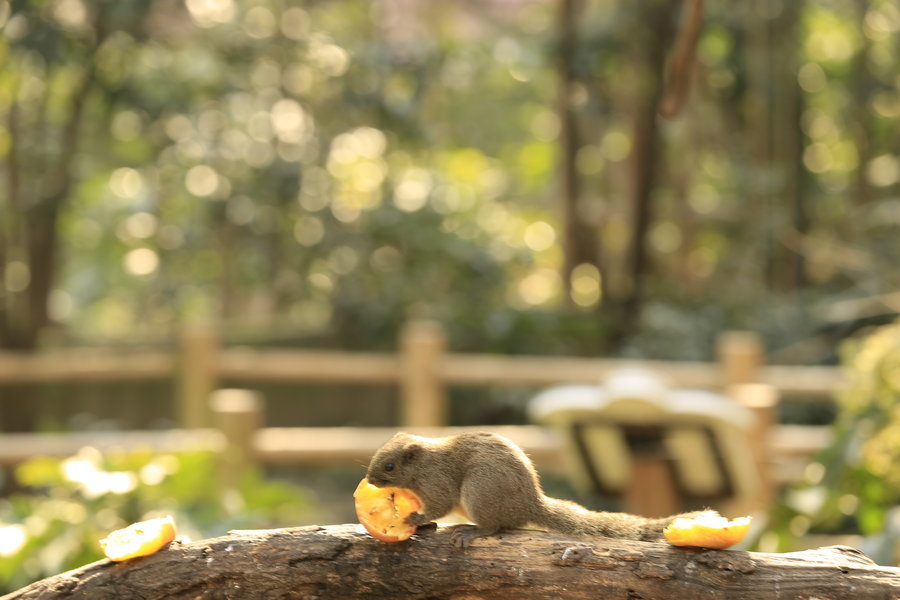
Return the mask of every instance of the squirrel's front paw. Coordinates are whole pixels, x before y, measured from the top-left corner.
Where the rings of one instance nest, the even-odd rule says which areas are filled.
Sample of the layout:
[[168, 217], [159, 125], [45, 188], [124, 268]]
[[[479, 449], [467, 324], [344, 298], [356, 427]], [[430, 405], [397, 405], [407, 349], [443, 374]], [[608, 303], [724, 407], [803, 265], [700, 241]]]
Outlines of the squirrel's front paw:
[[404, 522], [409, 525], [417, 526], [417, 527], [429, 524], [431, 520], [421, 513], [415, 512], [410, 514], [405, 518]]

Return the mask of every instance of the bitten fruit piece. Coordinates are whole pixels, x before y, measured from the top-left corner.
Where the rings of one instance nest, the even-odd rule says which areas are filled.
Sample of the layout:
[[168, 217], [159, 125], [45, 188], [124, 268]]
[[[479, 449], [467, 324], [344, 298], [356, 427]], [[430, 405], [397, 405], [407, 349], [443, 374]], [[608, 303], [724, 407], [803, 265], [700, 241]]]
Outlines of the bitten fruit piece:
[[106, 556], [114, 561], [122, 561], [137, 557], [150, 555], [158, 551], [173, 540], [175, 536], [175, 524], [172, 515], [160, 518], [152, 519], [132, 524], [126, 528], [114, 531], [99, 542]]
[[747, 516], [730, 520], [724, 517], [712, 514], [705, 514], [695, 518], [677, 518], [663, 532], [670, 544], [677, 546], [689, 546], [713, 549], [723, 549], [735, 545], [744, 538], [749, 528], [752, 518]]
[[360, 522], [373, 537], [386, 542], [397, 542], [405, 540], [415, 533], [417, 527], [405, 523], [406, 517], [420, 509], [422, 504], [418, 497], [410, 490], [393, 487], [378, 487], [371, 484], [363, 477], [354, 494], [356, 513]]

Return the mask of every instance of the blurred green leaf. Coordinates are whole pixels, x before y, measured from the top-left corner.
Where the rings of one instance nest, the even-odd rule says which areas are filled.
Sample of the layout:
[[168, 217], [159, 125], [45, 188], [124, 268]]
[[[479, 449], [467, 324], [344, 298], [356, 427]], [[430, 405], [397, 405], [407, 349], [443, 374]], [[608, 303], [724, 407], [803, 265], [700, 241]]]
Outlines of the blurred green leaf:
[[[34, 458], [16, 470], [16, 483], [24, 489], [0, 504], [0, 593], [9, 592], [34, 580], [82, 565], [103, 557], [98, 542], [111, 531], [150, 517], [171, 514], [175, 516], [180, 536], [209, 537], [221, 535], [234, 528], [259, 528], [297, 525], [311, 506], [305, 491], [288, 483], [266, 479], [257, 471], [248, 472], [236, 490], [224, 492], [217, 477], [219, 467], [216, 454], [208, 452], [157, 455], [147, 450], [129, 452], [115, 451], [103, 456], [94, 449], [84, 449], [75, 456], [66, 459]], [[111, 489], [103, 486], [109, 477], [119, 475], [134, 482], [134, 487]]]
[[62, 483], [62, 476], [60, 468], [60, 464], [58, 460], [46, 457], [35, 457], [18, 466], [15, 471], [15, 479], [20, 483], [25, 486], [36, 488], [50, 487]]
[[[825, 467], [823, 486], [813, 487], [815, 483], [794, 486], [787, 494], [785, 505], [775, 512], [772, 524], [776, 531], [788, 531], [792, 519], [802, 511], [811, 517], [814, 531], [818, 533], [836, 533], [857, 532], [870, 536], [900, 537], [900, 531], [892, 523], [891, 513], [900, 501], [900, 385], [896, 378], [884, 374], [893, 373], [900, 363], [900, 322], [873, 330], [863, 339], [846, 345], [842, 352], [847, 383], [838, 396], [839, 410], [835, 425], [832, 445], [821, 453], [817, 460]], [[798, 504], [789, 500], [809, 494], [814, 488], [825, 492], [824, 501], [806, 511], [798, 510]], [[885, 555], [881, 560], [893, 560]]]

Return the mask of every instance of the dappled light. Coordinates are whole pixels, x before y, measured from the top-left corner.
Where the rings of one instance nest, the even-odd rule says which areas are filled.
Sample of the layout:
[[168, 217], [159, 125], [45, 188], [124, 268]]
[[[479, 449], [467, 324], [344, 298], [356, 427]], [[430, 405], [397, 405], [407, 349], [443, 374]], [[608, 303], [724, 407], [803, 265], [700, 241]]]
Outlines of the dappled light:
[[[896, 562], [900, 524], [900, 341], [900, 145], [900, 6], [894, 1], [649, 2], [354, 0], [287, 2], [280, 0], [0, 0], [0, 546], [0, 591], [99, 558], [96, 540], [127, 524], [173, 514], [187, 537], [219, 535], [230, 529], [346, 520], [336, 487], [359, 480], [359, 470], [386, 429], [457, 426], [508, 428], [542, 469], [597, 443], [625, 486], [611, 493], [598, 470], [576, 488], [605, 508], [628, 509], [647, 499], [692, 509], [710, 503], [755, 516], [746, 544], [773, 553], [822, 542], [864, 546], [878, 562]], [[669, 390], [651, 436], [639, 426], [641, 394], [626, 397], [614, 426], [565, 441], [527, 412], [544, 385], [575, 396], [573, 415], [591, 404], [624, 362], [646, 368], [635, 385]], [[760, 475], [754, 492], [735, 495], [704, 429], [670, 431], [673, 397], [683, 393], [747, 411], [736, 454]], [[336, 469], [312, 476], [315, 503], [298, 486], [299, 463]], [[689, 482], [723, 476], [714, 491], [691, 492], [670, 473], [688, 456], [678, 476]], [[243, 412], [209, 404], [223, 390], [250, 408]], [[571, 491], [572, 472], [548, 477], [548, 485]]]
[[[732, 296], [729, 275], [738, 269], [778, 295], [809, 283], [831, 292], [861, 283], [828, 246], [843, 237], [863, 261], [891, 251], [883, 235], [865, 235], [868, 212], [882, 209], [900, 179], [900, 161], [882, 133], [900, 114], [889, 45], [898, 25], [897, 9], [889, 2], [873, 2], [856, 12], [810, 1], [801, 8], [748, 9], [748, 24], [779, 19], [797, 30], [796, 59], [782, 70], [749, 61], [744, 74], [736, 61], [763, 38], [741, 38], [735, 25], [712, 10], [697, 44], [698, 80], [685, 114], [660, 126], [668, 166], [660, 170], [652, 219], [644, 226], [635, 221], [633, 167], [646, 146], [627, 109], [642, 94], [638, 78], [622, 78], [629, 68], [625, 54], [584, 47], [584, 66], [568, 89], [566, 103], [581, 127], [571, 156], [560, 150], [567, 138], [548, 50], [530, 36], [550, 28], [552, 9], [546, 3], [526, 2], [519, 8], [418, 7], [408, 13], [390, 3], [283, 6], [267, 2], [246, 5], [228, 0], [192, 0], [171, 8], [129, 6], [93, 49], [87, 42], [100, 14], [81, 0], [65, 0], [43, 13], [15, 12], [3, 2], [6, 44], [20, 44], [45, 21], [97, 68], [95, 75], [34, 47], [10, 45], [9, 56], [22, 76], [8, 84], [23, 123], [14, 131], [3, 127], [0, 146], [17, 150], [14, 164], [24, 164], [25, 141], [41, 120], [38, 106], [47, 105], [47, 122], [63, 131], [67, 103], [79, 93], [79, 78], [98, 89], [87, 97], [84, 120], [110, 143], [83, 142], [74, 152], [94, 157], [85, 176], [71, 177], [71, 209], [58, 212], [67, 256], [55, 286], [70, 296], [66, 319], [88, 333], [99, 304], [112, 301], [75, 284], [82, 263], [113, 267], [132, 277], [116, 281], [122, 301], [189, 285], [207, 297], [208, 317], [258, 321], [254, 306], [268, 306], [289, 319], [293, 299], [345, 319], [329, 305], [349, 288], [371, 289], [390, 263], [402, 281], [415, 282], [415, 269], [432, 270], [437, 289], [465, 291], [449, 274], [458, 263], [450, 246], [487, 257], [505, 277], [469, 281], [491, 298], [485, 309], [502, 312], [509, 305], [555, 311], [635, 306], [636, 282], [651, 275], [661, 281], [651, 302], [674, 302], [686, 310], [703, 297], [687, 290], [659, 295], [686, 276], [718, 291], [717, 300], [738, 308], [744, 296]], [[421, 219], [437, 232], [450, 268], [435, 261], [361, 260], [328, 276], [330, 293], [306, 284], [312, 268], [355, 237], [352, 251], [369, 257], [386, 244], [405, 255], [410, 249], [407, 233]], [[573, 210], [595, 241], [565, 227], [558, 170], [568, 161], [581, 183]], [[32, 282], [13, 251], [3, 280], [10, 293], [21, 294]], [[235, 281], [228, 301], [218, 302], [214, 281], [191, 276], [204, 268]], [[806, 179], [795, 179], [783, 164], [778, 136], [794, 135], [792, 158]], [[792, 85], [797, 115], [789, 115], [764, 88]], [[413, 283], [393, 300], [398, 315], [415, 303], [421, 287]], [[619, 18], [610, 7], [585, 8], [585, 24]], [[156, 306], [157, 317], [176, 323], [180, 293], [168, 307]], [[840, 216], [849, 196], [858, 214], [848, 222]], [[118, 245], [99, 232], [111, 219]], [[580, 263], [597, 270], [590, 278], [573, 274]], [[108, 113], [100, 111], [99, 95], [111, 93]], [[869, 92], [856, 85], [862, 75], [874, 82]], [[591, 255], [569, 256], [574, 248], [592, 248]], [[612, 47], [625, 47], [628, 41], [612, 36]], [[225, 246], [242, 251], [220, 255]]]

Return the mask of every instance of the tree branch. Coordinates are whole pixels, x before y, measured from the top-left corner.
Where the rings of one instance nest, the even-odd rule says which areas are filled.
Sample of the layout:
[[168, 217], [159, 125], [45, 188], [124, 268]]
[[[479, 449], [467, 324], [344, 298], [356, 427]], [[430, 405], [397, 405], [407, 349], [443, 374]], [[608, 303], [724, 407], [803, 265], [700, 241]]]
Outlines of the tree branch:
[[740, 598], [744, 600], [787, 598], [887, 598], [900, 596], [900, 568], [879, 567], [858, 551], [844, 547], [832, 547], [789, 554], [773, 554], [676, 548], [665, 544], [598, 538], [576, 540], [540, 531], [516, 531], [478, 540], [468, 550], [456, 550], [450, 542], [448, 527], [422, 532], [406, 543], [382, 543], [361, 532], [358, 526], [342, 525], [259, 531], [238, 531], [223, 537], [183, 544], [175, 543], [155, 555], [122, 563], [104, 560], [35, 583], [0, 600], [55, 599], [169, 598], [290, 599], [401, 598], [489, 598], [493, 600], [541, 598], [678, 598], [711, 600]]
[[678, 32], [669, 71], [668, 83], [659, 106], [659, 114], [664, 117], [672, 117], [679, 113], [683, 105], [689, 85], [691, 68], [694, 62], [696, 46], [702, 26], [703, 14], [703, 0], [689, 0], [685, 9], [685, 13]]

